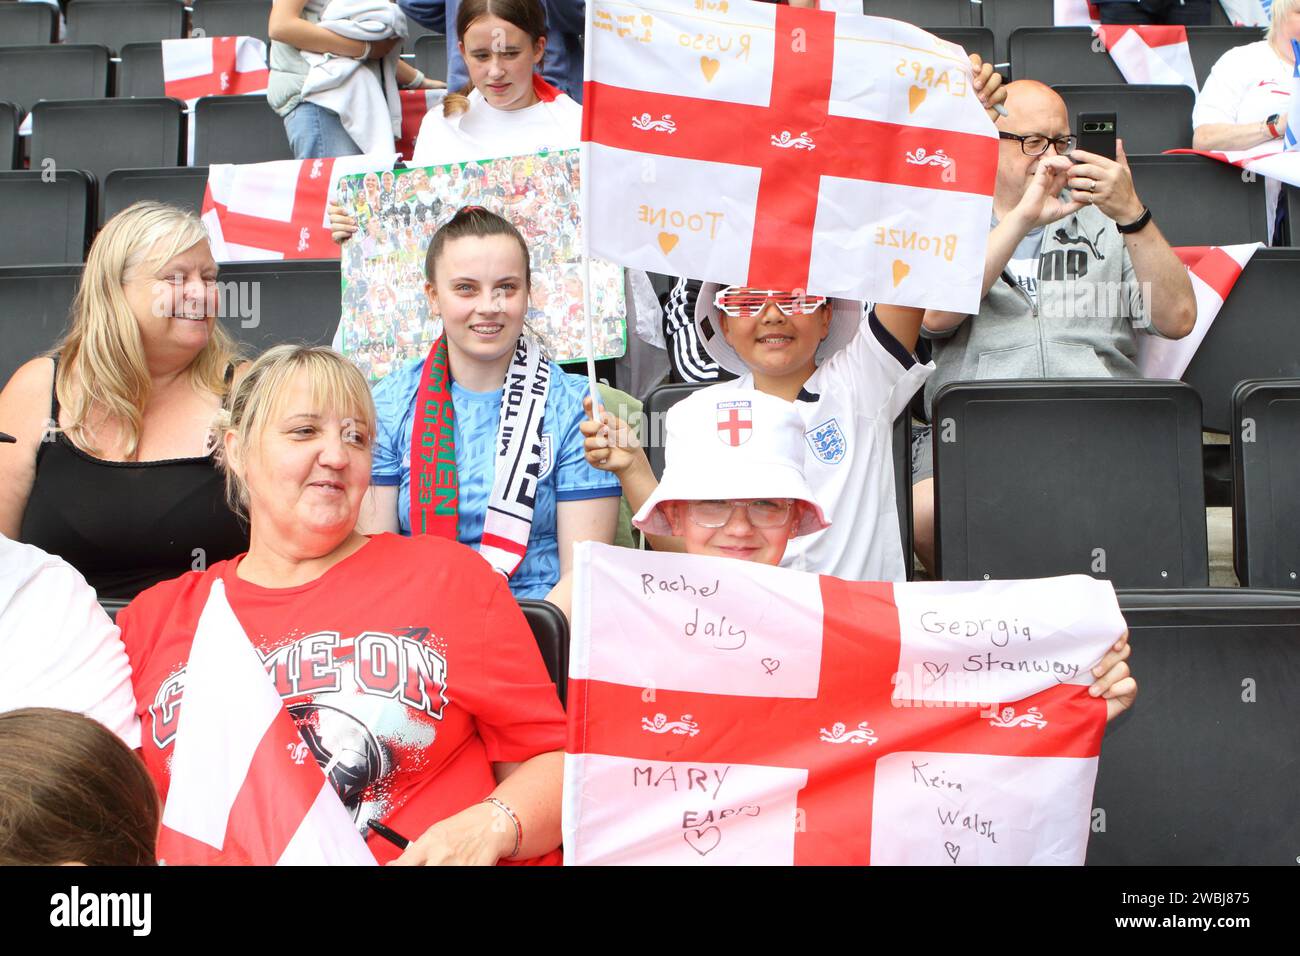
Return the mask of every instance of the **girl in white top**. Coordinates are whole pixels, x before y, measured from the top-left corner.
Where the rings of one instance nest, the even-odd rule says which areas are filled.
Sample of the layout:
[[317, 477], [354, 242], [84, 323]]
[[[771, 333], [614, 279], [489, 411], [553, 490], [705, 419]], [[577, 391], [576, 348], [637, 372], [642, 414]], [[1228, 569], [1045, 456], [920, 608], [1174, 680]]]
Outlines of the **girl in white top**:
[[[410, 165], [416, 168], [575, 147], [580, 144], [581, 106], [535, 73], [546, 50], [546, 18], [540, 0], [465, 0], [458, 9], [457, 22], [460, 49], [469, 70], [470, 83], [459, 91], [451, 92], [423, 118]], [[339, 206], [331, 203], [330, 210], [333, 238], [341, 243], [357, 231], [356, 221]]]
[[1279, 138], [1283, 133], [1289, 108], [1294, 67], [1291, 40], [1300, 40], [1300, 0], [1274, 0], [1269, 30], [1264, 40], [1230, 49], [1218, 60], [1197, 99], [1192, 118], [1194, 148], [1202, 150], [1245, 150]]
[[423, 119], [410, 165], [415, 166], [437, 165], [536, 151], [578, 147], [581, 138], [581, 105], [548, 83], [536, 71], [543, 58], [546, 40], [546, 18], [539, 0], [466, 0], [458, 9], [459, 45], [469, 71], [470, 83], [460, 91], [451, 93]]

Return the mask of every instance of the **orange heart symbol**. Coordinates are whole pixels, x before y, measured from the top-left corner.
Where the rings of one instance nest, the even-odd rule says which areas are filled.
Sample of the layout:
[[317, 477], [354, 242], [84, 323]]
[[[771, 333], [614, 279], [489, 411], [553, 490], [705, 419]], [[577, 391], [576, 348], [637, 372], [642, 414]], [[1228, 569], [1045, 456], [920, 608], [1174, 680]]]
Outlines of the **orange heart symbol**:
[[927, 90], [917, 85], [912, 85], [909, 89], [908, 93], [909, 107], [909, 113], [914, 113], [919, 106], [923, 103], [927, 96]]
[[679, 240], [678, 235], [666, 232], [660, 232], [658, 235], [658, 243], [662, 251], [665, 255], [669, 254], [675, 247]]
[[902, 260], [895, 259], [892, 266], [893, 284], [895, 288], [899, 285], [904, 278], [910, 273], [910, 266]]
[[720, 67], [720, 60], [702, 55], [700, 59], [700, 67], [706, 81], [711, 81]]

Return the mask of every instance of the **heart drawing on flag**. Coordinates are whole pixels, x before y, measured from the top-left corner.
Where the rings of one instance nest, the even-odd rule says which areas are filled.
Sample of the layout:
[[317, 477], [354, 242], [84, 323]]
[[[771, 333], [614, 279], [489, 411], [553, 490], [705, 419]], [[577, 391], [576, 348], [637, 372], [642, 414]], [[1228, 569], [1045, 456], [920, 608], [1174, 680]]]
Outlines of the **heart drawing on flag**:
[[946, 674], [949, 664], [945, 663], [940, 666], [933, 662], [925, 661], [923, 666], [930, 676], [929, 684]]
[[761, 663], [768, 675], [773, 674], [780, 666], [780, 660], [774, 658], [766, 657], [761, 660]]
[[952, 862], [956, 864], [961, 848], [960, 846], [951, 842], [945, 842], [944, 846]]
[[893, 286], [897, 287], [901, 282], [910, 272], [910, 266], [902, 260], [895, 259], [892, 266]]
[[658, 243], [662, 251], [665, 255], [669, 254], [677, 244], [679, 239], [678, 235], [666, 232], [660, 232], [658, 235]]
[[700, 59], [700, 67], [706, 81], [711, 81], [720, 67], [720, 60], [702, 55]]
[[719, 845], [721, 836], [720, 830], [714, 825], [701, 829], [686, 830], [683, 835], [689, 846], [702, 856], [706, 855]]
[[916, 85], [911, 85], [908, 92], [909, 108], [909, 113], [914, 113], [919, 106], [924, 102], [927, 96], [927, 89]]

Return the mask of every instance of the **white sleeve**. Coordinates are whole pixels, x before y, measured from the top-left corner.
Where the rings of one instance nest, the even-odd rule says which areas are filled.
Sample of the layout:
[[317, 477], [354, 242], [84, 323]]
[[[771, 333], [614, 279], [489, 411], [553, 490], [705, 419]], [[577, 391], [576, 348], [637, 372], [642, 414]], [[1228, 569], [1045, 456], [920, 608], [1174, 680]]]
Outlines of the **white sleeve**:
[[829, 358], [817, 371], [818, 387], [848, 387], [859, 415], [892, 422], [907, 407], [916, 391], [935, 368], [933, 362], [922, 365], [892, 335], [876, 318], [873, 310], [863, 318], [853, 339], [841, 350]]
[[0, 711], [38, 705], [83, 713], [105, 725], [133, 749], [140, 747], [140, 729], [132, 687], [130, 664], [118, 630], [101, 607], [94, 592], [79, 573], [64, 561], [53, 559], [39, 567], [34, 575], [16, 591], [0, 617], [0, 644], [5, 658], [0, 666]]
[[1226, 51], [1216, 63], [1196, 99], [1192, 116], [1193, 129], [1209, 124], [1223, 123], [1236, 124], [1239, 108], [1252, 81], [1261, 78], [1249, 69], [1252, 59], [1241, 54], [1243, 46]]
[[443, 102], [440, 98], [428, 110], [422, 120], [412, 152], [412, 158], [407, 165], [413, 167], [439, 165], [442, 161], [440, 154], [445, 155], [447, 151], [448, 129], [443, 114]]

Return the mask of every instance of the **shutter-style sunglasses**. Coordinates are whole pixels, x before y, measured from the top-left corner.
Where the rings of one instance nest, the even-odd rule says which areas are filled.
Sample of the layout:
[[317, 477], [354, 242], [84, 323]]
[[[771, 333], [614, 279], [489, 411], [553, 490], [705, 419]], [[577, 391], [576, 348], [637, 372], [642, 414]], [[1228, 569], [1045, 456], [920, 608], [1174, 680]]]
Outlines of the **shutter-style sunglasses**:
[[719, 289], [715, 296], [714, 304], [722, 313], [734, 318], [752, 317], [761, 313], [767, 302], [772, 301], [785, 316], [812, 314], [827, 301], [825, 296], [809, 295], [798, 290], [764, 290], [735, 286], [729, 286]]

